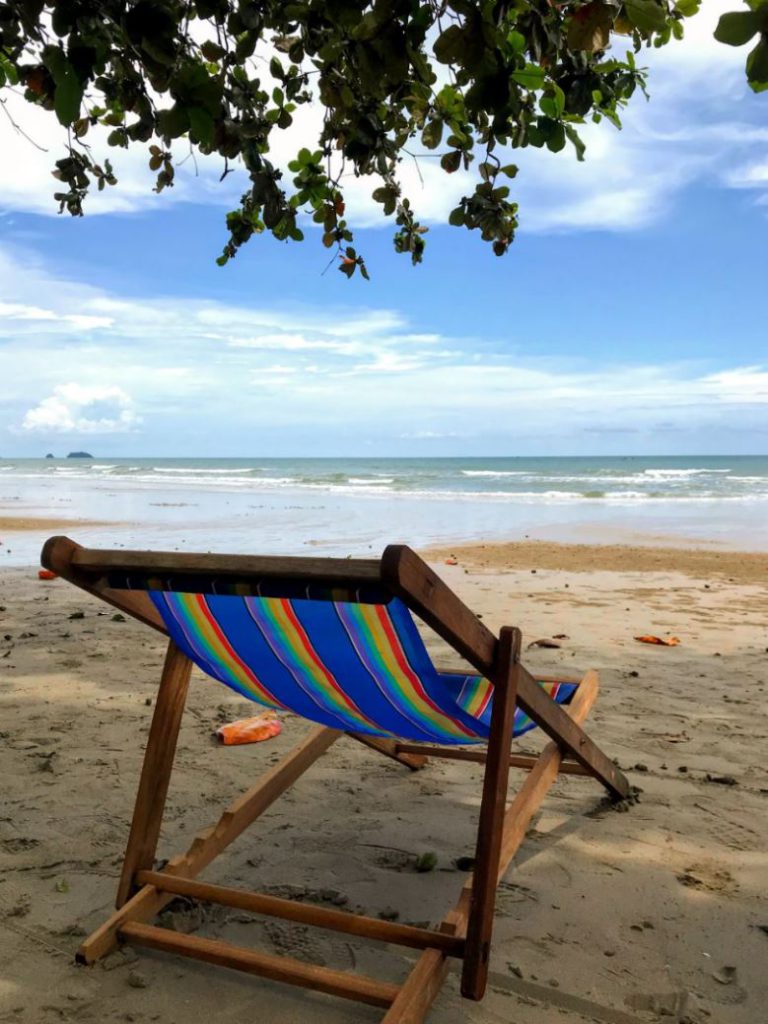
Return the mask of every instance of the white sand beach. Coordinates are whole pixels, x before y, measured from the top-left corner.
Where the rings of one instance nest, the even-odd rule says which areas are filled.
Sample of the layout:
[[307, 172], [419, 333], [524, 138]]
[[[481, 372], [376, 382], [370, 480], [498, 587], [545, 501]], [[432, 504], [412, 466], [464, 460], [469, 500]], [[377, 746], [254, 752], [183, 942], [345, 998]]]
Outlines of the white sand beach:
[[[603, 805], [599, 788], [586, 779], [566, 778], [555, 784], [499, 891], [489, 993], [480, 1005], [463, 1001], [451, 976], [428, 1018], [436, 1024], [547, 1024], [551, 1022], [762, 1024], [766, 1015], [768, 932], [768, 771], [766, 767], [766, 641], [768, 556], [733, 553], [537, 544], [457, 547], [430, 551], [428, 558], [490, 627], [519, 624], [528, 643], [562, 634], [556, 648], [526, 650], [526, 664], [540, 672], [600, 670], [601, 694], [587, 728], [643, 791], [639, 804], [621, 815]], [[112, 905], [162, 654], [162, 638], [58, 580], [45, 584], [32, 568], [5, 570], [0, 581], [0, 773], [4, 783], [0, 821], [0, 1022], [240, 1020], [254, 1017], [282, 1024], [311, 1020], [331, 1024], [380, 1020], [376, 1010], [150, 952], [119, 952], [92, 968], [75, 967], [72, 956], [81, 938], [106, 916]], [[465, 877], [455, 861], [471, 855], [481, 776], [478, 766], [442, 761], [414, 774], [343, 739], [205, 874], [207, 879], [413, 922], [436, 922], [453, 902]], [[221, 748], [210, 737], [217, 723], [253, 713], [254, 708], [195, 672], [173, 780], [160, 855], [179, 850], [234, 797], [301, 738], [308, 725], [288, 715], [282, 736], [254, 747]], [[222, 909], [202, 911], [180, 901], [163, 918], [174, 927], [398, 981], [411, 959], [401, 951]], [[679, 637], [675, 648], [643, 646], [632, 638], [645, 632]], [[434, 872], [416, 873], [414, 859], [428, 850], [439, 858]], [[521, 746], [533, 750], [540, 741], [532, 733]]]

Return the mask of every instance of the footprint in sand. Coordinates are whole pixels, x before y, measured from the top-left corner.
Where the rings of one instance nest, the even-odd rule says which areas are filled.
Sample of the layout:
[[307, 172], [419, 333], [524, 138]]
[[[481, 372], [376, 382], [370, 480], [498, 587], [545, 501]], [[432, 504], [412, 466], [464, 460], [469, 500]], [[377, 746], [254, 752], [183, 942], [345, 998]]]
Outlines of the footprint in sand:
[[15, 837], [0, 841], [0, 849], [7, 853], [19, 853], [27, 851], [34, 848], [39, 845], [40, 841], [36, 839], [25, 837]]
[[734, 895], [738, 890], [738, 886], [733, 877], [727, 869], [712, 863], [697, 863], [685, 868], [681, 874], [677, 875], [678, 882], [687, 887], [728, 896]]

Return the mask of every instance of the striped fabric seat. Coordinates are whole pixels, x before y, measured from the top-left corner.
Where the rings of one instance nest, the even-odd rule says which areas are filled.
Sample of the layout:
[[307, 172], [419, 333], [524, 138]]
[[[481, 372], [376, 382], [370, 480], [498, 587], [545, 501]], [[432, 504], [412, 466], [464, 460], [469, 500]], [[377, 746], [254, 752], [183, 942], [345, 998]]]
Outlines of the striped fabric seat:
[[[399, 599], [332, 600], [328, 596], [286, 597], [231, 593], [196, 593], [149, 587], [144, 584], [174, 641], [205, 673], [250, 699], [272, 708], [290, 710], [305, 718], [340, 730], [444, 744], [469, 744], [488, 740], [493, 692], [492, 684], [480, 676], [440, 673], [432, 663], [409, 610]], [[576, 689], [574, 683], [540, 683], [559, 704], [569, 701]], [[518, 707], [513, 727], [517, 737], [535, 726]]]

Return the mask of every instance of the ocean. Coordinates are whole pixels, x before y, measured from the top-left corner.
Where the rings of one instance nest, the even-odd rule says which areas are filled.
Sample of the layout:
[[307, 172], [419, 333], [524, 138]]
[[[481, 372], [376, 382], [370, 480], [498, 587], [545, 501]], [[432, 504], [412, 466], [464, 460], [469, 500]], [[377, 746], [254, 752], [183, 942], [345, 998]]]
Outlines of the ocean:
[[[544, 539], [598, 543], [615, 542], [714, 545], [751, 550], [768, 550], [768, 456], [694, 457], [413, 458], [218, 459], [112, 458], [78, 459], [0, 459], [0, 516], [72, 519], [68, 532], [83, 543], [165, 548], [255, 552], [369, 554], [396, 540], [416, 545], [483, 539]], [[25, 533], [5, 536], [3, 564], [30, 564], [37, 559], [39, 538]], [[78, 525], [77, 520], [98, 521], [101, 525]]]

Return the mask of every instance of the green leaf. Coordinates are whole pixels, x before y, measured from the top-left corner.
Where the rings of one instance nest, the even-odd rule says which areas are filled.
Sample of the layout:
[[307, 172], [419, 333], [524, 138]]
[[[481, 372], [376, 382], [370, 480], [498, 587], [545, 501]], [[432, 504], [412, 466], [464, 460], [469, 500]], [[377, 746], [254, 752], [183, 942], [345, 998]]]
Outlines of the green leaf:
[[438, 147], [441, 141], [443, 132], [443, 121], [439, 118], [434, 118], [427, 123], [422, 132], [422, 142], [425, 147], [429, 149], [434, 149]]
[[536, 90], [542, 87], [545, 79], [545, 72], [540, 66], [529, 63], [520, 71], [513, 72], [512, 79], [530, 91]]
[[566, 142], [566, 138], [564, 126], [554, 121], [548, 131], [548, 135], [546, 144], [549, 150], [553, 152], [560, 152], [565, 146]]
[[434, 45], [435, 58], [441, 63], [450, 64], [458, 62], [464, 51], [465, 43], [463, 30], [459, 26], [451, 25], [439, 36]]
[[702, 0], [678, 0], [675, 4], [675, 11], [679, 13], [684, 17], [690, 17], [698, 13]]
[[555, 83], [551, 83], [547, 92], [541, 98], [539, 102], [540, 107], [543, 113], [554, 119], [558, 119], [562, 116], [565, 106], [565, 96], [561, 88]]
[[188, 110], [189, 123], [191, 132], [199, 142], [209, 145], [213, 145], [215, 127], [213, 119], [208, 111], [199, 107], [190, 107]]
[[759, 93], [768, 90], [768, 39], [764, 36], [754, 49], [750, 53], [747, 59], [747, 76], [750, 86], [754, 92]]
[[47, 46], [43, 53], [43, 62], [50, 72], [55, 84], [54, 103], [55, 112], [60, 123], [65, 126], [71, 125], [79, 116], [83, 93], [83, 87], [72, 65], [61, 48], [53, 46]]
[[524, 35], [516, 30], [512, 30], [507, 37], [507, 42], [513, 52], [518, 53], [524, 52], [526, 45], [526, 39]]
[[6, 84], [17, 85], [19, 81], [19, 75], [16, 67], [13, 62], [0, 51], [0, 85]]
[[113, 130], [107, 137], [107, 143], [111, 146], [119, 146], [125, 148], [128, 146], [128, 141], [125, 129], [121, 127]]
[[666, 5], [662, 6], [657, 0], [626, 0], [625, 6], [626, 16], [633, 25], [643, 33], [662, 31], [666, 28], [667, 20]]
[[182, 136], [189, 128], [189, 120], [188, 111], [183, 108], [179, 104], [175, 104], [172, 108], [160, 111], [157, 118], [158, 131], [161, 136], [169, 138], [176, 138]]
[[758, 13], [750, 11], [727, 13], [721, 16], [714, 34], [718, 41], [731, 46], [743, 46], [760, 30], [761, 19]]
[[581, 162], [583, 161], [586, 147], [575, 128], [570, 125], [565, 125], [565, 134], [567, 138], [572, 144], [576, 151], [577, 160]]
[[226, 50], [214, 41], [208, 40], [201, 45], [201, 52], [207, 61], [217, 62], [225, 55]]
[[438, 861], [437, 853], [432, 852], [426, 852], [418, 856], [415, 861], [415, 870], [420, 873], [425, 873], [433, 871], [437, 867]]

